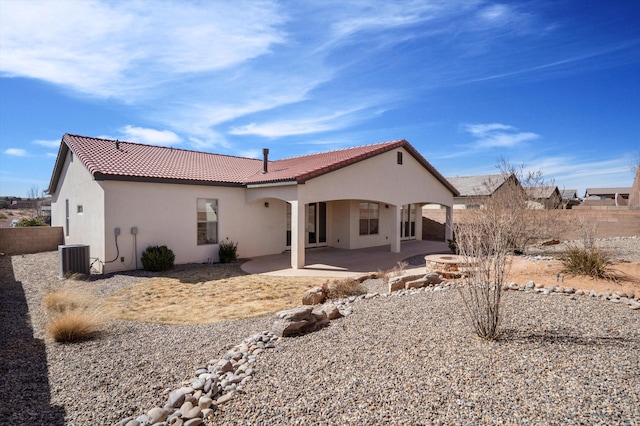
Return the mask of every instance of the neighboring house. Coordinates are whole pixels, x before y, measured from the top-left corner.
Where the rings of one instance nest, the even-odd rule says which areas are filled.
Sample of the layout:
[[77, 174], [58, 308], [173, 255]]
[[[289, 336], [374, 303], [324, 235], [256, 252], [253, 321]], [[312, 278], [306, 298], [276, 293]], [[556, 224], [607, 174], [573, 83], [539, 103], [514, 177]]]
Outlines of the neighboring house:
[[560, 207], [562, 203], [562, 196], [557, 186], [537, 186], [535, 187], [529, 187], [525, 188], [529, 201], [529, 208], [536, 209], [556, 209]]
[[629, 202], [628, 201], [632, 188], [628, 187], [617, 187], [612, 188], [587, 188], [585, 194], [585, 198], [582, 205], [589, 206], [628, 206]]
[[571, 209], [572, 207], [580, 204], [580, 200], [576, 189], [566, 189], [561, 191], [562, 201], [562, 209]]
[[631, 187], [618, 187], [616, 188], [587, 188], [585, 194], [585, 198], [598, 198], [604, 200], [609, 199], [614, 200], [617, 194], [624, 199], [628, 199], [631, 191]]
[[140, 267], [140, 255], [148, 245], [166, 245], [174, 251], [177, 263], [218, 261], [218, 241], [229, 239], [237, 243], [242, 258], [281, 253], [290, 249], [292, 268], [305, 267], [305, 248], [323, 246], [351, 249], [389, 245], [392, 252], [400, 252], [402, 239], [420, 239], [422, 223], [418, 213], [423, 204], [432, 203], [446, 206], [448, 224], [452, 219], [453, 197], [458, 195], [456, 189], [405, 140], [388, 142], [272, 161], [267, 159], [268, 149], [260, 160], [64, 134], [47, 192], [52, 196], [52, 225], [64, 227], [65, 244], [87, 244], [99, 272], [110, 272]]
[[503, 174], [491, 174], [489, 175], [482, 175], [455, 177], [447, 177], [447, 180], [459, 191], [459, 195], [454, 197], [454, 209], [476, 209], [481, 207], [484, 200], [501, 191], [508, 189], [510, 182], [520, 187], [520, 183], [514, 174], [507, 176]]

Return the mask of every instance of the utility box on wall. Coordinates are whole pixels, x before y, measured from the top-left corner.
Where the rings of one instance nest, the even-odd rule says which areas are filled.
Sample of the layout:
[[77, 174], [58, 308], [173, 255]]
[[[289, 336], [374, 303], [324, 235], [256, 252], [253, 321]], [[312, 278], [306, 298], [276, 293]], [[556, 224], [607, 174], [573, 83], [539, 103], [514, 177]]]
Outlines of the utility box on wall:
[[58, 245], [59, 261], [59, 277], [62, 278], [68, 273], [75, 273], [90, 274], [90, 249], [89, 245], [77, 244], [73, 245]]

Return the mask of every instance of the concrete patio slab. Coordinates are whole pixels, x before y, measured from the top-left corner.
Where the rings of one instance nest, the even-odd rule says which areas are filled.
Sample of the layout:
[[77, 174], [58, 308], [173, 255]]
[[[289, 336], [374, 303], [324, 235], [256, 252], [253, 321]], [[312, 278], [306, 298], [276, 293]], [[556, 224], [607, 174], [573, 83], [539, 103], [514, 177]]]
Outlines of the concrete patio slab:
[[[290, 252], [254, 258], [245, 263], [241, 267], [246, 273], [279, 276], [313, 276], [337, 278], [356, 276], [372, 272], [391, 269], [403, 260], [418, 255], [423, 255], [439, 253], [450, 253], [447, 243], [436, 241], [407, 241], [401, 243], [401, 253], [390, 253], [390, 245], [362, 249], [348, 250], [329, 247], [306, 249], [306, 266], [302, 269], [291, 269]], [[425, 265], [418, 267], [408, 266], [407, 270], [414, 269], [421, 273], [425, 272]]]

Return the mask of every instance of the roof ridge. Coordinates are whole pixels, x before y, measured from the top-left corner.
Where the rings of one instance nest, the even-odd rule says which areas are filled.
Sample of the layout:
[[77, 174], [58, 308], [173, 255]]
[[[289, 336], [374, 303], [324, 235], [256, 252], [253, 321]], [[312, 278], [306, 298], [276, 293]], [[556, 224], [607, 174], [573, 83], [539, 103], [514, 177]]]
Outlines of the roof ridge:
[[316, 155], [335, 153], [341, 151], [352, 150], [371, 147], [379, 145], [391, 144], [401, 142], [406, 142], [406, 139], [396, 139], [398, 140], [393, 140], [362, 145], [343, 148], [333, 149], [335, 150], [322, 151], [295, 156], [282, 158], [274, 161], [279, 161], [296, 159]]

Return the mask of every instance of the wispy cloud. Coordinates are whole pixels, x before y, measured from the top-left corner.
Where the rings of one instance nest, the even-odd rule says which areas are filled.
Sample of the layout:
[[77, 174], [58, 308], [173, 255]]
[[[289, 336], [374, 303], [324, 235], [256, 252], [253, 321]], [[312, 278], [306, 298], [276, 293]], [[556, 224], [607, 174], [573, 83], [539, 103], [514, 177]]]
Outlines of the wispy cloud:
[[152, 145], [171, 146], [179, 144], [182, 142], [181, 138], [174, 132], [167, 130], [158, 130], [149, 128], [145, 128], [128, 125], [119, 130], [122, 139], [127, 141], [148, 144]]
[[194, 3], [181, 3], [178, 8], [173, 4], [144, 1], [115, 3], [98, 1], [68, 2], [28, 1], [30, 2], [4, 2], [0, 25], [3, 29], [2, 45], [3, 57], [0, 68], [4, 76], [23, 76], [40, 79], [96, 96], [128, 98], [140, 90], [148, 90], [153, 87], [192, 73], [224, 69], [252, 58], [269, 53], [273, 45], [283, 41], [283, 34], [278, 27], [283, 18], [274, 2], [264, 1], [259, 2], [243, 1], [215, 4], [208, 7]]
[[487, 124], [467, 124], [463, 128], [477, 140], [472, 144], [476, 148], [482, 149], [495, 148], [511, 148], [519, 145], [525, 142], [537, 139], [540, 136], [531, 132], [521, 132], [515, 127], [498, 123], [491, 123]]
[[[267, 121], [260, 124], [252, 123], [238, 127], [232, 128], [229, 133], [235, 135], [256, 135], [271, 138], [318, 133], [341, 129], [346, 127], [364, 118], [372, 118], [373, 116], [381, 114], [384, 110], [378, 107], [375, 111], [371, 111], [370, 105], [365, 104], [363, 105], [355, 105], [350, 109], [341, 110], [325, 115], [313, 115], [310, 117], [304, 117], [281, 120]], [[375, 101], [372, 105], [376, 105]]]
[[43, 146], [49, 148], [57, 148], [59, 147], [61, 142], [59, 138], [54, 140], [34, 140], [33, 143], [37, 145]]
[[29, 155], [27, 151], [23, 149], [17, 148], [8, 148], [3, 152], [7, 155], [19, 157], [25, 157]]

